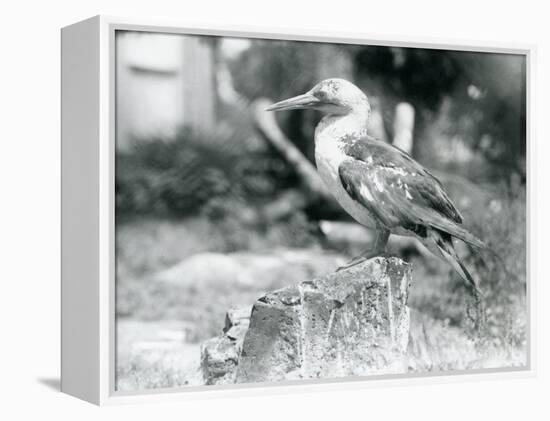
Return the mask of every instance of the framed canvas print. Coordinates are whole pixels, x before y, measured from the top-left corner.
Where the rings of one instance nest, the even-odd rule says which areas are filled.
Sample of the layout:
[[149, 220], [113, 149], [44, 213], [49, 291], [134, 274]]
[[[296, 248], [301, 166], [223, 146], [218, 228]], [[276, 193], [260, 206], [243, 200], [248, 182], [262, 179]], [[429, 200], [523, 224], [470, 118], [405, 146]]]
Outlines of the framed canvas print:
[[343, 34], [252, 32], [229, 27], [207, 28], [97, 16], [62, 29], [62, 391], [97, 404], [194, 396], [319, 388], [450, 379], [467, 374], [481, 377], [522, 375], [533, 372], [531, 302], [534, 281], [529, 278], [529, 183], [530, 47], [444, 44]]

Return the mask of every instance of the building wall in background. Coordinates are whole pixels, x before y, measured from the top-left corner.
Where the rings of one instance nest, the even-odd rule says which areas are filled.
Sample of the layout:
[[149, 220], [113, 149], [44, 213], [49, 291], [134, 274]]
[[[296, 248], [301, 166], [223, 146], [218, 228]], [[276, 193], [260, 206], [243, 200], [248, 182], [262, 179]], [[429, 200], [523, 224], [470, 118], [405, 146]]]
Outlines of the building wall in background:
[[116, 108], [116, 140], [118, 149], [126, 149], [137, 139], [144, 139], [158, 137], [169, 139], [174, 136], [178, 128], [187, 126], [196, 131], [206, 131], [214, 129], [216, 109], [216, 92], [214, 66], [215, 39], [206, 37], [134, 32], [118, 32], [116, 39]]

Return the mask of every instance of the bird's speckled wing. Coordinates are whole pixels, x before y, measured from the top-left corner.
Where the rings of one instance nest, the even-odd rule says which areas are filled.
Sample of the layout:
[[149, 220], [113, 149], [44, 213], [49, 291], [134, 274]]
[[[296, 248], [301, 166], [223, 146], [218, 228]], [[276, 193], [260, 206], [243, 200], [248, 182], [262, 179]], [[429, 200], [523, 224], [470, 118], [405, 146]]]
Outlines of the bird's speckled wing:
[[402, 228], [423, 236], [426, 228], [433, 227], [441, 230], [479, 247], [483, 246], [481, 242], [459, 225], [462, 221], [462, 217], [445, 192], [440, 182], [423, 167], [404, 152], [390, 145], [371, 138], [365, 137], [351, 142], [347, 142], [344, 151], [349, 158], [339, 165], [339, 174], [342, 184], [350, 196], [365, 207], [386, 227], [390, 229]]

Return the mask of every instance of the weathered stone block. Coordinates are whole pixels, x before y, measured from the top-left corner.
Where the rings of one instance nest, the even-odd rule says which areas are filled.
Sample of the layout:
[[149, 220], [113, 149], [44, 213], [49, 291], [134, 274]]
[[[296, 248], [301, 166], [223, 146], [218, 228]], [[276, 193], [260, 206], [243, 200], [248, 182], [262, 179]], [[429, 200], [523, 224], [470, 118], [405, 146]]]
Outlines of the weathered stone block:
[[350, 269], [275, 291], [259, 299], [254, 305], [236, 371], [236, 382], [278, 381], [299, 378], [320, 378], [405, 372], [407, 368], [405, 354], [408, 342], [409, 310], [406, 304], [408, 287], [411, 277], [409, 265], [396, 258], [376, 258]]

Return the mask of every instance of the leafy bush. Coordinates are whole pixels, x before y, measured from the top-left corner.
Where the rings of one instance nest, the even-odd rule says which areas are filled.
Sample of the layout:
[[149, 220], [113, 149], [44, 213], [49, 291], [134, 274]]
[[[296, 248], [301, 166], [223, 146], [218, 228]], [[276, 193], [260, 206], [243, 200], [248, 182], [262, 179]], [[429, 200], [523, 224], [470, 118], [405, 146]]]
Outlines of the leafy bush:
[[117, 151], [115, 185], [116, 207], [117, 218], [145, 215], [172, 216], [186, 216], [196, 214], [205, 209], [214, 200], [223, 202], [225, 207], [236, 208], [243, 202], [252, 203], [272, 197], [278, 189], [292, 182], [293, 174], [280, 160], [264, 151], [251, 151], [237, 134], [219, 134], [208, 136], [199, 136], [184, 128], [172, 141], [159, 138], [137, 141], [129, 151]]

